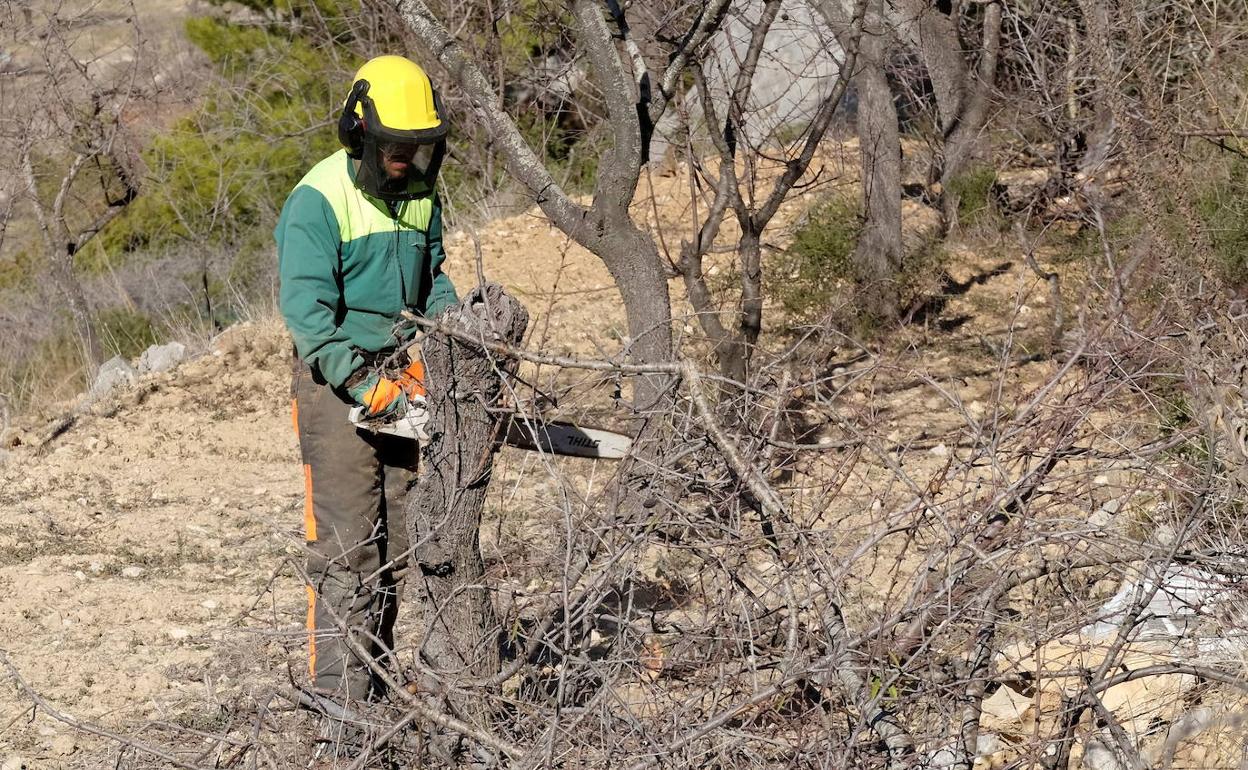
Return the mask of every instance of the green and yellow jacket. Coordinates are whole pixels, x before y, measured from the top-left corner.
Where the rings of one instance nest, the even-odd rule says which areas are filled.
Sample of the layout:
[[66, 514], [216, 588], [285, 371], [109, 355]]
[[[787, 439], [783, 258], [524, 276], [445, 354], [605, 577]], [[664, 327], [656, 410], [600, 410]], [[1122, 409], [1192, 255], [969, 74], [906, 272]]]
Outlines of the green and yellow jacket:
[[393, 329], [403, 309], [431, 317], [457, 301], [454, 285], [442, 271], [443, 259], [441, 205], [435, 193], [393, 205], [367, 195], [354, 186], [355, 166], [343, 149], [320, 162], [305, 175], [286, 200], [275, 233], [278, 249], [281, 310], [300, 357], [320, 372], [331, 386], [339, 387], [366, 362], [365, 355], [394, 348], [403, 341]]

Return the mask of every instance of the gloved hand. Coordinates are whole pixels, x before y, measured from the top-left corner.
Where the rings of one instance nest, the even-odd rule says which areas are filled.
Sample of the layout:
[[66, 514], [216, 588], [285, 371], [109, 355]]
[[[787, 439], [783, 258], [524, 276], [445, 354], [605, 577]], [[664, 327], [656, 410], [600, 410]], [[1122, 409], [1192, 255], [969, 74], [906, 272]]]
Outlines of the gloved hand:
[[425, 375], [422, 361], [418, 357], [395, 379], [396, 383], [404, 392], [409, 401], [422, 401], [426, 395], [424, 380]]
[[348, 389], [348, 394], [358, 403], [364, 407], [369, 417], [382, 417], [397, 413], [402, 414], [406, 411], [408, 400], [404, 388], [392, 380], [383, 378], [376, 374], [370, 374], [359, 383]]

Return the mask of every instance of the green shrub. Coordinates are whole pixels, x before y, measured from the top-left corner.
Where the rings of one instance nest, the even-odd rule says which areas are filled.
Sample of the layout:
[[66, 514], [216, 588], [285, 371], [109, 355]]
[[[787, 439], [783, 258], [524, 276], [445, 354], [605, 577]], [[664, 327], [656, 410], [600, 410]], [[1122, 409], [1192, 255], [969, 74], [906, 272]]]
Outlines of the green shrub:
[[1195, 208], [1206, 229], [1212, 249], [1212, 255], [1215, 265], [1227, 282], [1240, 289], [1248, 284], [1248, 162], [1238, 158], [1230, 164], [1225, 175], [1208, 184], [1196, 197]]
[[996, 172], [992, 167], [980, 165], [972, 167], [950, 180], [947, 193], [956, 197], [958, 224], [963, 227], [972, 227], [980, 224], [989, 223], [996, 219], [997, 211], [991, 194], [996, 181]]
[[860, 208], [856, 201], [843, 197], [837, 197], [815, 205], [807, 212], [805, 224], [796, 231], [792, 242], [766, 272], [769, 292], [796, 321], [803, 322], [814, 320], [826, 310], [838, 293], [851, 289], [856, 277], [852, 256], [862, 224]]
[[[1233, 288], [1242, 289], [1248, 286], [1248, 161], [1238, 158], [1228, 163], [1219, 158], [1192, 166], [1188, 176], [1178, 181], [1172, 190], [1158, 190], [1162, 208], [1158, 221], [1152, 223], [1158, 234], [1180, 254], [1193, 260], [1193, 265], [1207, 265]], [[1118, 253], [1129, 249], [1149, 230], [1141, 211], [1124, 211], [1105, 222], [1105, 238], [1111, 251]], [[1057, 261], [1084, 261], [1103, 262], [1101, 234], [1094, 228], [1086, 225], [1070, 236], [1064, 249], [1056, 255]], [[1204, 231], [1210, 251], [1206, 254], [1195, 252], [1190, 222], [1177, 201], [1180, 195], [1190, 196], [1190, 213], [1195, 215]]]
[[134, 358], [161, 339], [161, 331], [149, 316], [137, 310], [124, 307], [115, 307], [98, 312], [94, 319], [95, 331], [107, 356], [122, 356], [128, 359]]
[[197, 110], [154, 139], [143, 155], [152, 177], [137, 200], [100, 235], [105, 251], [115, 257], [143, 250], [155, 251], [181, 241], [215, 244], [239, 242], [255, 231], [270, 229], [287, 194], [312, 165], [338, 148], [332, 126], [308, 132], [337, 110], [344, 74], [338, 70], [359, 63], [339, 52], [331, 57], [323, 48], [280, 27], [240, 26], [215, 18], [196, 17], [186, 21], [186, 37], [207, 55], [224, 79], [207, 93]]

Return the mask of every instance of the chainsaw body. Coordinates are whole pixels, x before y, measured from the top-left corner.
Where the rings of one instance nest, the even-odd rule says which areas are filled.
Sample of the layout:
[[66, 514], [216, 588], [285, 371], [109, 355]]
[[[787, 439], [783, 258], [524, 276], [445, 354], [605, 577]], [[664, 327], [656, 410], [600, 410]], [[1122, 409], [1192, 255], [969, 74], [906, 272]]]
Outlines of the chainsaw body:
[[[600, 428], [582, 426], [566, 421], [549, 421], [540, 416], [514, 410], [501, 416], [506, 422], [503, 438], [504, 443], [522, 449], [558, 455], [603, 459], [621, 459], [631, 448], [634, 439], [624, 434]], [[424, 395], [410, 395], [410, 391], [406, 409], [403, 413], [390, 415], [384, 418], [369, 418], [363, 406], [353, 407], [349, 414], [349, 421], [359, 429], [427, 443], [429, 439], [426, 429], [430, 416]], [[424, 371], [419, 362], [419, 350], [409, 349], [414, 363], [405, 371], [405, 375], [418, 377], [419, 392], [424, 393]]]

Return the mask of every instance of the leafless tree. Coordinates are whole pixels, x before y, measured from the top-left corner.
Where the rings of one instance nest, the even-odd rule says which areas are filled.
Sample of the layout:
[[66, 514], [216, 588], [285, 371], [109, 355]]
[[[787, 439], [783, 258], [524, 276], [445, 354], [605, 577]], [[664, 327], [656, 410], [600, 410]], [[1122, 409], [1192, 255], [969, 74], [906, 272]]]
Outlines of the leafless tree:
[[[628, 209], [634, 198], [648, 139], [643, 128], [654, 125], [667, 107], [692, 52], [702, 46], [718, 24], [728, 1], [719, 0], [699, 12], [663, 72], [651, 73], [632, 37], [622, 9], [583, 0], [569, 4], [582, 56], [588, 60], [591, 79], [605, 103], [612, 144], [599, 163], [592, 202], [587, 208], [572, 200], [554, 180], [541, 157], [526, 143], [513, 118], [501, 108], [493, 85], [474, 59], [421, 0], [397, 0], [394, 5], [420, 43], [472, 101], [472, 106], [486, 124], [509, 171], [527, 188], [547, 216], [570, 237], [603, 260], [621, 293], [629, 323], [628, 353], [638, 361], [661, 361], [671, 359], [671, 308], [664, 266], [652, 237], [635, 223]], [[664, 389], [660, 379], [643, 378], [635, 388], [634, 399], [639, 406], [655, 403]], [[622, 52], [616, 45], [609, 20], [624, 43]]]
[[[855, 65], [865, 3], [858, 3], [844, 29], [839, 77], [790, 147], [776, 141], [775, 132], [758, 129], [756, 105], [751, 103], [755, 79], [771, 28], [783, 6], [778, 0], [768, 0], [760, 5], [758, 18], [746, 21], [751, 35], [738, 68], [719, 89], [713, 64], [704, 56], [693, 70], [698, 106], [719, 162], [714, 178], [708, 170], [706, 184], [715, 194], [701, 217], [697, 189], [690, 188], [694, 218], [692, 238], [682, 239], [679, 258], [675, 263], [700, 326], [707, 337], [724, 376], [741, 383], [748, 380], [747, 363], [763, 329], [763, 236], [773, 219], [808, 170], [819, 145], [836, 115]], [[725, 322], [705, 279], [704, 260], [714, 247], [727, 212], [735, 217], [739, 230], [736, 249], [741, 294], [737, 309]], [[774, 164], [770, 189], [761, 195], [763, 166]], [[691, 167], [701, 166], [689, 141]], [[780, 159], [768, 157], [772, 151], [779, 153]], [[722, 116], [716, 102], [723, 101]]]
[[[2, 136], [6, 156], [13, 165], [8, 172], [21, 180], [20, 204], [7, 213], [26, 212], [37, 223], [46, 269], [61, 294], [90, 368], [102, 361], [101, 344], [93, 328], [92, 312], [76, 274], [75, 255], [137, 197], [141, 176], [130, 128], [136, 99], [149, 87], [138, 27], [131, 30], [133, 37], [107, 56], [82, 53], [75, 37], [73, 15], [62, 16], [56, 7], [20, 14], [10, 7], [8, 28], [14, 48], [28, 51], [30, 63], [22, 69], [0, 75], [0, 100], [4, 105]], [[39, 41], [38, 47], [26, 48], [27, 41]]]
[[[929, 176], [929, 182], [939, 182], [943, 213], [947, 227], [956, 224], [957, 198], [949, 183], [965, 171], [977, 146], [981, 145], [994, 86], [1000, 49], [1003, 3], [933, 2], [929, 0], [904, 0], [896, 5], [895, 25], [898, 38], [919, 53], [932, 84], [939, 120], [940, 139], [937, 159]], [[967, 41], [962, 31], [967, 22], [978, 37]]]

